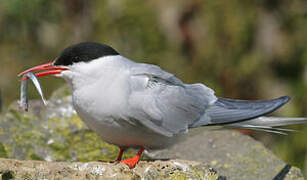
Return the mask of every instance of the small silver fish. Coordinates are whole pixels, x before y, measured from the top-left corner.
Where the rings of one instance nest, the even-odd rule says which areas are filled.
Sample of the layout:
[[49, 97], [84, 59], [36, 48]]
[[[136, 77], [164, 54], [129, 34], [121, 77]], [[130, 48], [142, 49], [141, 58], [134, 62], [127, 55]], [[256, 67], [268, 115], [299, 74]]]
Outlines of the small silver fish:
[[20, 98], [19, 104], [19, 108], [25, 111], [28, 111], [28, 101], [27, 92], [27, 88], [28, 80], [23, 80], [21, 83]]
[[[20, 98], [19, 107], [24, 110], [27, 111], [28, 111], [28, 106], [27, 89], [28, 79], [21, 81], [21, 87]], [[34, 73], [30, 72], [25, 74], [24, 74], [22, 78], [27, 78], [31, 79], [33, 83], [41, 97], [44, 104], [45, 105], [47, 104], [45, 99], [39, 82]]]

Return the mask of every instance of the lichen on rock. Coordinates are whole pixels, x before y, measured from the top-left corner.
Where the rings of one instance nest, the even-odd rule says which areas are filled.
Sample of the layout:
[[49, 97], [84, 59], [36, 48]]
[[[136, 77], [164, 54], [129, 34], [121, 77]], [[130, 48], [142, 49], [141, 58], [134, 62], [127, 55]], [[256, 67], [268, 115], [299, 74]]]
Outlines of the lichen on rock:
[[174, 180], [193, 179], [216, 180], [218, 179], [218, 175], [215, 170], [204, 164], [199, 162], [179, 160], [173, 160], [163, 161], [159, 160], [155, 161], [141, 161], [133, 170], [124, 164], [120, 163], [94, 162], [75, 162], [71, 163], [67, 162], [54, 162], [32, 161], [24, 161], [8, 159], [0, 159], [0, 177], [10, 179], [87, 179], [133, 179], [135, 180], [140, 179], [144, 180], [151, 179], [165, 179]]

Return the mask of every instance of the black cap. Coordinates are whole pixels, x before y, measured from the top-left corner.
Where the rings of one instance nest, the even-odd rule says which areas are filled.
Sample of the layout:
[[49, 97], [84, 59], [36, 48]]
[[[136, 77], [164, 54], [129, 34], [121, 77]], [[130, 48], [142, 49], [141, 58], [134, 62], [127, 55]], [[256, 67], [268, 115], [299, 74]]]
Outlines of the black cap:
[[54, 62], [54, 65], [62, 65], [66, 66], [71, 65], [74, 63], [81, 62], [88, 62], [95, 59], [106, 56], [115, 55], [119, 55], [119, 53], [111, 47], [107, 45], [102, 44], [93, 42], [81, 42], [83, 43], [76, 44], [71, 46], [64, 49], [56, 59]]

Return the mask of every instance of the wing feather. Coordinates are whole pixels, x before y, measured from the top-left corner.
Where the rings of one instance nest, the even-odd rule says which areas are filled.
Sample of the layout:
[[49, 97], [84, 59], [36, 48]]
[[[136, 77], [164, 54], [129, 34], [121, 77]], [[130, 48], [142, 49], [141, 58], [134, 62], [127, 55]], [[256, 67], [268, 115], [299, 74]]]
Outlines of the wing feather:
[[131, 69], [131, 83], [132, 92], [129, 98], [129, 106], [133, 109], [131, 110], [133, 118], [139, 120], [142, 124], [156, 132], [168, 136], [187, 131], [189, 125], [196, 121], [204, 114], [206, 108], [215, 102], [216, 98], [213, 91], [204, 85], [202, 84], [193, 84], [189, 85], [185, 84], [179, 79], [174, 76], [174, 75], [164, 71], [157, 66], [145, 64], [140, 64], [140, 65]]

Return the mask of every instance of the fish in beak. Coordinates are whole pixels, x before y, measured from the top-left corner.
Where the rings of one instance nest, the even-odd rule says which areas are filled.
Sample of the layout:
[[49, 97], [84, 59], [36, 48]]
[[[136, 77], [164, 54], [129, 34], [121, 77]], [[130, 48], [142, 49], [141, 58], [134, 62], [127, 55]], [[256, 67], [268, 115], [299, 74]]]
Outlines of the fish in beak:
[[[21, 82], [21, 88], [20, 95], [19, 108], [23, 110], [28, 111], [28, 105], [27, 88], [28, 80], [25, 80]], [[32, 72], [29, 72], [25, 74], [22, 76], [26, 79], [28, 78], [32, 80], [33, 83], [41, 97], [44, 104], [45, 105], [47, 105], [47, 101], [45, 99], [43, 94], [42, 89], [37, 78], [36, 77]]]
[[[19, 104], [19, 108], [24, 110], [27, 111], [28, 109], [27, 87], [28, 79], [31, 79], [35, 86], [42, 99], [42, 100], [45, 105], [47, 104], [42, 91], [41, 87], [37, 78], [38, 77], [50, 75], [59, 74], [63, 71], [68, 70], [68, 68], [58, 67], [53, 65], [53, 63], [49, 62], [44, 64], [33, 67], [29, 69], [18, 74], [19, 77], [22, 76], [21, 83], [20, 99]], [[36, 72], [38, 71], [43, 71], [41, 72]]]
[[[47, 63], [33, 67], [29, 69], [18, 74], [18, 76], [24, 76], [22, 75], [26, 74], [30, 72], [34, 72], [32, 73], [39, 71], [43, 71], [41, 72], [35, 73], [35, 76], [38, 77], [46, 76], [50, 75], [59, 74], [63, 71], [68, 70], [70, 69], [62, 67], [54, 66], [52, 62], [49, 62]], [[25, 77], [21, 79], [24, 80], [28, 79], [28, 77]]]

